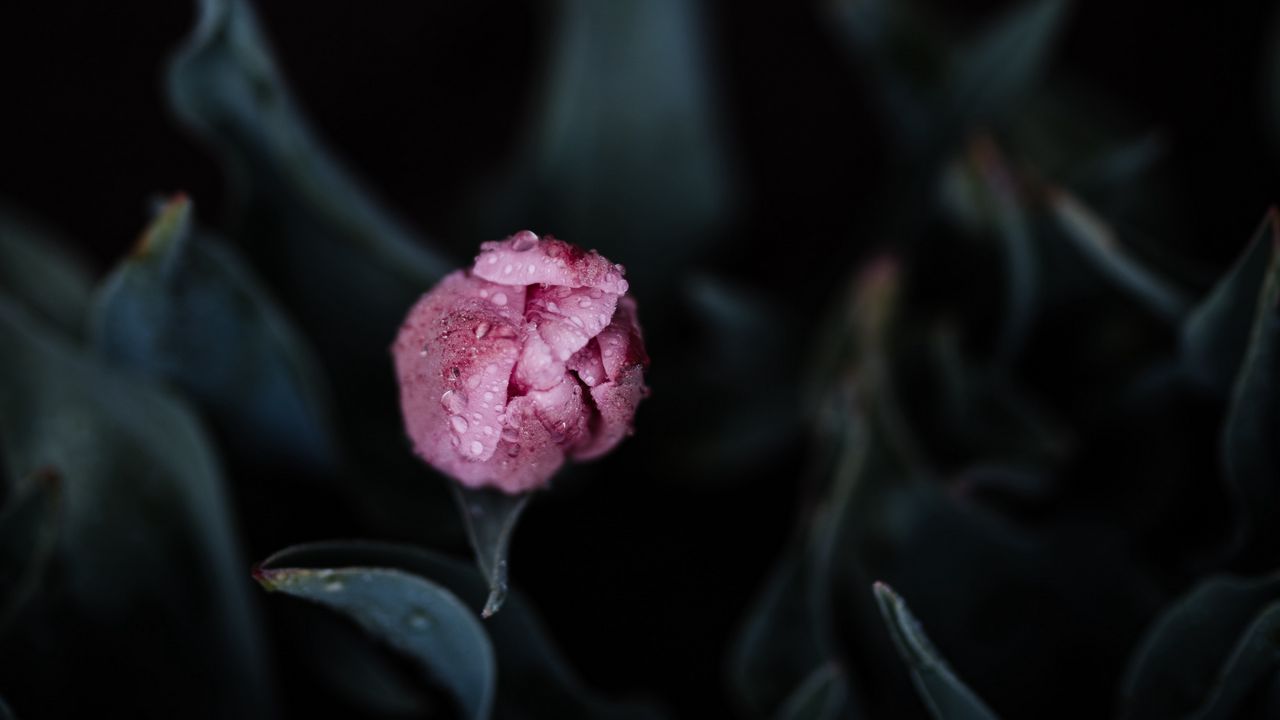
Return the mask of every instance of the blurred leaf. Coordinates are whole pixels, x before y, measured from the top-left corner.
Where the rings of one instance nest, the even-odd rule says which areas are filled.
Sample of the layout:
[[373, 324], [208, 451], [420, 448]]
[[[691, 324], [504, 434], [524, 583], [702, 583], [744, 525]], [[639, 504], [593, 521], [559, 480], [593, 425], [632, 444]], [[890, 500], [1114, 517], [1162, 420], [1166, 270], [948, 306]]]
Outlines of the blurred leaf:
[[1186, 313], [1189, 303], [1180, 291], [1130, 257], [1107, 224], [1068, 192], [1060, 189], [1049, 189], [1046, 197], [1050, 211], [1067, 239], [1105, 275], [1163, 319], [1173, 322], [1179, 321]]
[[257, 570], [254, 575], [267, 590], [284, 593], [324, 605], [349, 616], [368, 632], [417, 661], [430, 676], [451, 691], [468, 717], [484, 720], [490, 716], [496, 684], [496, 671], [492, 645], [478, 621], [457, 598], [442, 587], [425, 579], [396, 570], [380, 568], [356, 567], [317, 569], [282, 568]]
[[1214, 690], [1217, 674], [1241, 634], [1262, 609], [1280, 597], [1280, 575], [1257, 579], [1217, 577], [1200, 583], [1189, 593], [1171, 605], [1148, 629], [1134, 653], [1122, 683], [1119, 715], [1127, 720], [1139, 720], [1185, 716], [1203, 703]]
[[[660, 718], [655, 709], [642, 705], [609, 702], [585, 687], [552, 643], [539, 619], [518, 591], [513, 591], [501, 612], [484, 622], [495, 646], [499, 681], [495, 716], [500, 717], [553, 717], [565, 720], [595, 718]], [[447, 588], [468, 605], [480, 605], [490, 593], [487, 584], [468, 563], [413, 546], [362, 541], [333, 541], [305, 544], [285, 549], [263, 562], [262, 567], [271, 568], [285, 565], [308, 568], [345, 566], [388, 567], [423, 576]]]
[[1254, 331], [1255, 317], [1259, 311], [1259, 295], [1280, 240], [1280, 216], [1273, 207], [1267, 214], [1244, 252], [1228, 272], [1187, 316], [1182, 328], [1181, 349], [1183, 366], [1188, 375], [1198, 382], [1223, 394], [1227, 394], [1240, 368]]
[[947, 66], [952, 71], [948, 84], [951, 104], [963, 127], [972, 127], [998, 120], [1041, 83], [1045, 68], [1054, 48], [1054, 42], [1063, 30], [1069, 4], [1068, 0], [1029, 0], [1014, 7], [1003, 16], [991, 22], [979, 36], [957, 51], [955, 61]]
[[995, 718], [994, 714], [955, 675], [936, 651], [903, 601], [889, 586], [878, 582], [873, 588], [883, 616], [902, 658], [909, 666], [913, 680], [922, 699], [933, 716], [939, 720], [956, 720], [972, 718]]
[[104, 281], [92, 309], [91, 338], [98, 351], [113, 364], [171, 383], [198, 401], [237, 448], [251, 456], [325, 469], [333, 464], [338, 448], [321, 371], [305, 341], [232, 248], [200, 234], [192, 227], [191, 206], [185, 196], [176, 196], [157, 215], [138, 249]]
[[467, 534], [480, 570], [488, 584], [489, 593], [482, 610], [482, 617], [488, 618], [500, 610], [508, 593], [508, 553], [511, 536], [522, 512], [532, 497], [532, 492], [513, 495], [487, 488], [472, 489], [450, 481], [467, 530]]
[[[4, 300], [0, 301], [0, 418], [0, 437], [12, 473], [21, 476], [55, 466], [63, 479], [64, 510], [57, 548], [56, 592], [27, 605], [35, 617], [20, 624], [28, 650], [21, 666], [5, 672], [90, 672], [104, 684], [96, 694], [68, 693], [42, 699], [69, 711], [91, 696], [95, 709], [114, 708], [127, 716], [190, 715], [192, 698], [204, 698], [203, 713], [252, 717], [270, 713], [269, 682], [248, 587], [239, 568], [239, 549], [232, 531], [233, 521], [215, 459], [201, 428], [185, 407], [155, 389], [108, 371]], [[118, 634], [121, 627], [163, 627], [167, 632]], [[69, 658], [56, 641], [76, 642], [81, 651]]]
[[[598, 248], [607, 257], [626, 264], [637, 287], [655, 289], [678, 278], [672, 271], [722, 225], [730, 209], [732, 191], [713, 81], [708, 66], [707, 30], [700, 15], [705, 8], [690, 0], [560, 0], [554, 4], [555, 19], [546, 74], [531, 123], [533, 128], [512, 178], [519, 216], [511, 219], [498, 215], [506, 225], [489, 231], [496, 236], [518, 226], [544, 227], [571, 241]], [[488, 196], [478, 212], [492, 218], [494, 204]]]
[[835, 720], [849, 717], [847, 705], [848, 701], [848, 689], [843, 672], [835, 664], [829, 663], [818, 667], [792, 694], [783, 705], [777, 715], [778, 720]]
[[335, 386], [341, 418], [352, 418], [346, 437], [368, 460], [360, 466], [368, 472], [371, 464], [393, 464], [369, 474], [379, 480], [389, 474], [411, 475], [416, 466], [405, 447], [395, 402], [397, 396], [387, 350], [410, 305], [450, 269], [451, 263], [431, 252], [365, 192], [327, 152], [305, 121], [264, 41], [253, 12], [246, 0], [201, 0], [197, 29], [169, 65], [169, 98], [179, 118], [215, 146], [228, 163], [240, 203], [230, 235], [247, 251], [315, 344], [330, 376], [343, 379]]
[[16, 716], [6, 702], [0, 697], [0, 720], [15, 720]]
[[17, 486], [0, 513], [0, 631], [7, 627], [23, 606], [36, 592], [47, 570], [57, 538], [62, 510], [62, 481], [55, 469], [45, 468], [32, 474]]
[[0, 204], [0, 291], [24, 306], [26, 310], [57, 326], [74, 338], [82, 333], [92, 285], [90, 274], [81, 262], [66, 251], [67, 243], [51, 231], [42, 227], [10, 207]]
[[1252, 692], [1280, 675], [1280, 602], [1275, 602], [1262, 611], [1241, 636], [1231, 654], [1217, 676], [1213, 693], [1193, 717], [1199, 720], [1224, 719], [1238, 717], [1237, 713]]
[[730, 656], [729, 677], [735, 697], [757, 716], [781, 714], [789, 696], [806, 683], [806, 677], [824, 668], [826, 638], [816, 637], [809, 590], [809, 576], [813, 571], [812, 564], [800, 547], [789, 552], [774, 570], [761, 595], [749, 608], [746, 622], [740, 631]]
[[1265, 547], [1274, 547], [1271, 543], [1276, 537], [1277, 521], [1276, 503], [1280, 496], [1280, 235], [1273, 234], [1268, 239], [1272, 247], [1271, 256], [1257, 301], [1248, 346], [1236, 377], [1224, 431], [1225, 470], [1242, 514], [1242, 534]]

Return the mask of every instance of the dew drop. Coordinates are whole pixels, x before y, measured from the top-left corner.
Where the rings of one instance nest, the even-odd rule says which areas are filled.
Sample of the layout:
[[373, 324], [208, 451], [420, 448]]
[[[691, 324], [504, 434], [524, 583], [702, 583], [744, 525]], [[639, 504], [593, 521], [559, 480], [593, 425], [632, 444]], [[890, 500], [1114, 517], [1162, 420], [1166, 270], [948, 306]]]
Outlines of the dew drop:
[[584, 321], [580, 317], [574, 316], [570, 319], [572, 320], [573, 324], [580, 328], [584, 326]]
[[487, 298], [489, 295], [489, 290], [487, 289], [481, 289], [479, 292], [480, 297], [483, 298]]
[[454, 414], [461, 412], [466, 407], [466, 399], [459, 392], [452, 390], [447, 390], [441, 397], [441, 403], [444, 409], [448, 412]]
[[478, 456], [483, 453], [483, 444], [479, 441], [472, 441], [469, 447], [471, 454]]
[[327, 592], [338, 592], [344, 590], [344, 583], [340, 580], [333, 580], [324, 584], [323, 589]]
[[426, 629], [432, 626], [432, 622], [428, 615], [423, 610], [415, 610], [409, 615], [408, 623], [413, 629], [420, 630]]
[[492, 265], [498, 263], [498, 258], [496, 254], [491, 253], [487, 260], [488, 264]]
[[547, 305], [547, 309], [552, 312], [555, 313], [559, 311], [558, 305], [554, 302], [549, 302]]
[[514, 236], [511, 245], [511, 249], [518, 252], [524, 252], [533, 249], [538, 244], [538, 237], [535, 233], [528, 231], [521, 231]]
[[492, 297], [492, 302], [499, 307], [507, 305], [508, 299], [504, 292], [495, 292]]
[[486, 391], [483, 395], [483, 399], [487, 402], [493, 401], [494, 393]]
[[504, 427], [500, 436], [502, 440], [511, 443], [516, 442], [519, 438], [519, 432], [517, 428], [511, 427]]
[[476, 339], [482, 339], [489, 332], [490, 326], [488, 322], [481, 322], [474, 329]]
[[511, 264], [507, 264], [503, 269], [503, 274], [505, 274], [509, 275], [513, 271], [513, 267]]
[[482, 433], [486, 436], [491, 436], [495, 433], [492, 427], [487, 425], [482, 427]]
[[467, 379], [467, 384], [469, 388], [474, 389], [480, 385], [480, 379], [479, 375], [473, 375]]
[[466, 419], [459, 415], [455, 415], [450, 418], [450, 425], [456, 433], [465, 433], [468, 428], [468, 423]]
[[592, 306], [592, 303], [590, 299], [582, 298], [578, 303], [579, 308], [588, 308]]

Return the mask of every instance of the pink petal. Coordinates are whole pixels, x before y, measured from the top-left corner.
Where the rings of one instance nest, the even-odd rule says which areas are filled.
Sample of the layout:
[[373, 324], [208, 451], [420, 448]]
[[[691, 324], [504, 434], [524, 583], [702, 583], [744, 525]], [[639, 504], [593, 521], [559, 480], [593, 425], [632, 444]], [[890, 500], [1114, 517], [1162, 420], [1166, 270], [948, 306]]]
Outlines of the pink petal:
[[542, 338], [550, 347], [554, 356], [563, 362], [586, 345], [588, 341], [608, 326], [615, 312], [618, 296], [593, 288], [575, 288], [548, 286], [537, 286], [529, 290], [526, 308], [526, 319], [535, 323]]
[[619, 301], [617, 310], [609, 326], [603, 329], [596, 338], [600, 346], [603, 366], [609, 378], [617, 379], [632, 366], [648, 367], [648, 357], [645, 351], [642, 335], [636, 317], [636, 304], [632, 297], [623, 297]]
[[506, 420], [496, 452], [487, 462], [470, 466], [466, 475], [454, 476], [470, 487], [492, 486], [512, 494], [543, 488], [564, 463], [564, 452], [538, 418], [533, 400], [527, 397], [516, 397], [509, 402]]
[[590, 407], [584, 400], [581, 386], [572, 376], [565, 374], [559, 384], [548, 390], [536, 390], [529, 392], [527, 396], [532, 402], [538, 418], [549, 433], [552, 440], [562, 447], [569, 447], [575, 444], [588, 433], [588, 425], [591, 415]]
[[[459, 478], [469, 467], [492, 456], [497, 445], [504, 408], [507, 402], [507, 385], [520, 350], [519, 334], [505, 306], [490, 301], [494, 292], [513, 292], [523, 305], [522, 294], [457, 272], [450, 275], [414, 305], [392, 348], [401, 390], [402, 409], [408, 433], [418, 454], [432, 465]], [[490, 298], [481, 298], [481, 292], [488, 290]]]
[[523, 392], [541, 389], [550, 389], [560, 382], [565, 373], [564, 363], [556, 358], [551, 348], [531, 326], [525, 330], [525, 341], [515, 370], [514, 381], [518, 389]]
[[524, 286], [538, 284], [573, 287], [590, 287], [618, 295], [624, 294], [628, 288], [621, 266], [614, 265], [594, 251], [584, 251], [576, 246], [548, 236], [540, 239], [531, 231], [520, 231], [506, 240], [483, 243], [473, 269], [475, 275], [495, 283]]
[[617, 379], [593, 387], [590, 392], [598, 413], [592, 428], [593, 433], [583, 444], [571, 450], [572, 457], [576, 460], [590, 460], [605, 454], [618, 444], [632, 429], [632, 423], [638, 403], [649, 393], [643, 381], [643, 367], [637, 364], [631, 366]]
[[593, 387], [608, 380], [608, 378], [601, 360], [600, 350], [597, 342], [592, 341], [577, 352], [566, 363], [566, 368], [577, 374], [578, 378], [589, 387]]

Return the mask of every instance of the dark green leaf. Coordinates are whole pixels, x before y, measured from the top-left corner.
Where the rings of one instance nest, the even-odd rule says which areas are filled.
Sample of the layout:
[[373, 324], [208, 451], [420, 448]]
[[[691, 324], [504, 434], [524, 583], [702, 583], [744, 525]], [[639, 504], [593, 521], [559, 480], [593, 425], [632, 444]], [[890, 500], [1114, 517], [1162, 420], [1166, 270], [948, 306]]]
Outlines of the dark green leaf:
[[[64, 511], [56, 551], [59, 594], [27, 605], [36, 617], [19, 625], [30, 648], [22, 669], [27, 672], [90, 672], [110, 679], [112, 695], [93, 697], [94, 706], [118, 708], [124, 715], [181, 716], [191, 697], [210, 697], [207, 713], [251, 718], [270, 713], [269, 672], [264, 665], [257, 620], [232, 529], [234, 523], [217, 464], [202, 429], [186, 408], [155, 389], [108, 370], [7, 302], [0, 303], [0, 417], [21, 419], [0, 425], [0, 436], [12, 474], [22, 477], [55, 466], [63, 480]], [[179, 631], [130, 634], [128, 649], [90, 643], [74, 656], [48, 653], [53, 637], [69, 642], [80, 632], [99, 623], [120, 627], [168, 627]], [[46, 699], [65, 709], [85, 700], [73, 693]]]
[[66, 242], [55, 233], [37, 224], [12, 208], [0, 204], [0, 290], [46, 321], [53, 323], [72, 337], [79, 337], [83, 330], [92, 284], [89, 273], [79, 260], [65, 250]]
[[[549, 66], [532, 122], [534, 130], [512, 181], [526, 211], [518, 218], [500, 220], [509, 225], [489, 231], [495, 236], [525, 225], [548, 227], [569, 240], [597, 247], [604, 255], [627, 266], [637, 285], [652, 288], [674, 279], [669, 267], [698, 247], [698, 241], [720, 227], [730, 209], [731, 194], [716, 100], [707, 62], [708, 51], [700, 6], [689, 0], [562, 0], [554, 4], [556, 16]], [[491, 201], [478, 211], [493, 216]]]
[[394, 457], [401, 460], [397, 472], [411, 467], [394, 405], [396, 396], [387, 349], [411, 304], [450, 269], [451, 263], [431, 252], [382, 207], [331, 157], [301, 115], [261, 34], [255, 16], [246, 0], [201, 0], [198, 25], [169, 67], [169, 95], [178, 117], [219, 150], [230, 167], [239, 207], [228, 233], [248, 253], [316, 346], [330, 376], [343, 379], [336, 387], [341, 416], [356, 419], [346, 437], [370, 458]]
[[502, 608], [508, 589], [508, 553], [510, 540], [520, 516], [533, 494], [512, 495], [493, 489], [472, 489], [453, 483], [452, 487], [467, 530], [467, 534], [479, 567], [489, 586], [489, 594], [482, 611], [482, 616], [488, 618]]
[[939, 720], [994, 719], [995, 715], [950, 669], [933, 647], [917, 620], [913, 617], [902, 599], [884, 583], [876, 583], [873, 588], [883, 616], [900, 654], [909, 667], [918, 692], [933, 716]]
[[305, 341], [232, 248], [194, 230], [190, 203], [181, 195], [167, 204], [144, 234], [142, 245], [105, 280], [92, 308], [91, 338], [99, 353], [114, 364], [179, 387], [200, 403], [237, 449], [255, 457], [322, 468], [332, 466], [338, 445], [331, 426], [329, 404], [320, 369]]
[[1131, 720], [1182, 717], [1203, 703], [1212, 690], [1216, 674], [1222, 666], [1236, 640], [1260, 610], [1280, 597], [1280, 575], [1255, 580], [1227, 577], [1213, 578], [1202, 583], [1166, 610], [1152, 625], [1134, 653], [1122, 684], [1121, 699], [1121, 717]]
[[1157, 315], [1171, 322], [1181, 321], [1189, 307], [1189, 302], [1178, 289], [1130, 256], [1105, 221], [1069, 193], [1060, 189], [1050, 189], [1046, 198], [1050, 212], [1064, 236], [1102, 274], [1142, 303]]
[[62, 509], [62, 480], [54, 468], [44, 468], [28, 477], [14, 489], [0, 514], [0, 629], [4, 629], [23, 607], [24, 603], [34, 595], [44, 576], [56, 542]]
[[1187, 316], [1182, 328], [1181, 345], [1181, 358], [1185, 372], [1193, 379], [1223, 394], [1227, 394], [1240, 368], [1253, 331], [1255, 316], [1258, 312], [1259, 295], [1277, 244], [1280, 240], [1280, 216], [1273, 208], [1267, 214], [1247, 248], [1231, 269]]
[[484, 720], [490, 716], [496, 684], [496, 670], [492, 645], [477, 619], [456, 597], [437, 584], [402, 571], [382, 568], [354, 567], [346, 568], [306, 569], [293, 568], [259, 569], [254, 575], [268, 590], [287, 594], [324, 605], [349, 616], [368, 632], [417, 661], [431, 678], [451, 690], [468, 717]]
[[1220, 670], [1215, 682], [1214, 690], [1205, 705], [1192, 716], [1197, 720], [1225, 720], [1239, 716], [1238, 711], [1253, 691], [1280, 675], [1280, 601], [1265, 608], [1241, 635], [1230, 656]]
[[964, 126], [972, 126], [992, 121], [1001, 117], [1040, 83], [1047, 61], [1051, 57], [1055, 39], [1062, 32], [1069, 5], [1068, 0], [1031, 0], [1015, 7], [1006, 15], [997, 19], [978, 37], [957, 53], [956, 61], [948, 66], [952, 73], [948, 83], [951, 104]]
[[836, 665], [829, 663], [819, 667], [799, 685], [782, 706], [777, 715], [778, 720], [834, 720], [850, 717], [847, 713], [849, 698], [847, 684], [843, 673]]
[[1248, 345], [1234, 384], [1224, 432], [1225, 469], [1242, 515], [1242, 536], [1272, 548], [1278, 526], [1276, 504], [1280, 497], [1280, 234], [1272, 233], [1268, 240], [1272, 247], [1271, 256], [1256, 304]]
[[[502, 611], [484, 622], [496, 649], [499, 679], [496, 715], [500, 717], [553, 717], [569, 720], [575, 718], [653, 718], [661, 715], [645, 705], [612, 703], [586, 688], [551, 642], [539, 619], [518, 591], [512, 591]], [[470, 564], [413, 546], [359, 541], [335, 541], [299, 545], [281, 551], [262, 563], [263, 568], [286, 566], [314, 568], [348, 566], [389, 567], [423, 576], [447, 588], [465, 603], [476, 606], [484, 602], [490, 591], [485, 581]]]

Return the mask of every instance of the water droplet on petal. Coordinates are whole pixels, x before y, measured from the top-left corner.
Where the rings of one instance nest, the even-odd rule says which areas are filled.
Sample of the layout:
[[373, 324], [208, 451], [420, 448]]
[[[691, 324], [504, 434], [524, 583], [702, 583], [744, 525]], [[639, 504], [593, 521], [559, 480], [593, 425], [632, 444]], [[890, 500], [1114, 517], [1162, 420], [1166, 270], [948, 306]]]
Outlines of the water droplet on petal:
[[486, 298], [490, 295], [488, 289], [481, 289], [479, 292], [479, 296], [482, 298]]
[[465, 409], [466, 405], [466, 400], [462, 393], [452, 390], [447, 390], [441, 397], [441, 403], [443, 408], [448, 412], [452, 414], [458, 413]]
[[483, 444], [478, 440], [476, 441], [472, 441], [469, 447], [471, 454], [478, 456], [483, 453]]
[[577, 316], [572, 316], [571, 320], [573, 324], [580, 328], [584, 326], [584, 322], [581, 318]]
[[513, 267], [511, 264], [507, 264], [503, 269], [503, 274], [507, 274], [509, 275], [513, 271]]
[[474, 389], [480, 385], [480, 379], [479, 375], [473, 375], [467, 380], [467, 384], [469, 388]]
[[482, 427], [482, 433], [486, 436], [491, 436], [495, 433], [492, 427], [487, 425]]
[[491, 392], [485, 392], [483, 395], [483, 399], [487, 402], [493, 401], [494, 394]]
[[517, 428], [511, 427], [504, 427], [500, 435], [501, 439], [510, 443], [517, 441], [519, 438], [519, 432]]
[[592, 303], [590, 299], [582, 298], [578, 303], [579, 308], [588, 308], [592, 306]]
[[489, 332], [490, 326], [488, 322], [480, 322], [475, 328], [475, 335], [476, 339], [482, 339]]
[[552, 312], [555, 313], [559, 311], [558, 305], [554, 302], [549, 302], [547, 305], [547, 309]]
[[521, 231], [514, 236], [511, 245], [511, 249], [518, 252], [524, 252], [533, 249], [537, 244], [539, 239], [537, 235], [530, 231]]
[[498, 263], [498, 258], [496, 254], [490, 254], [490, 255], [487, 261], [490, 265]]
[[466, 419], [459, 415], [455, 415], [450, 418], [450, 425], [456, 433], [465, 433], [468, 428], [468, 423]]
[[492, 302], [499, 307], [507, 305], [508, 299], [504, 292], [495, 292], [492, 297]]

